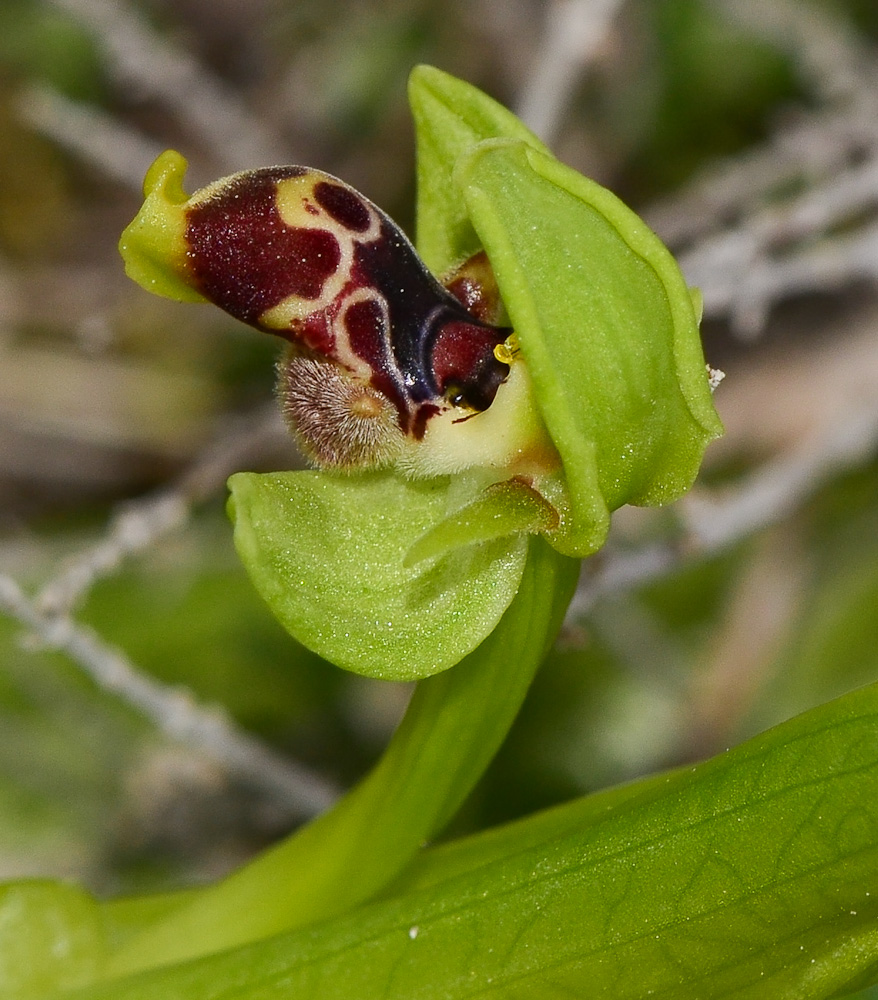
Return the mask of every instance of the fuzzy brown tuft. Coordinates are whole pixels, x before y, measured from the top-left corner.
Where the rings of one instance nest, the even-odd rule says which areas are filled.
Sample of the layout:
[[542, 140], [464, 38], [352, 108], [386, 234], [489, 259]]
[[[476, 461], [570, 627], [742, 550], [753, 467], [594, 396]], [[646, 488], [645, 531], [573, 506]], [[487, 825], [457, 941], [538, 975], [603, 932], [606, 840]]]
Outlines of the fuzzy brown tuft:
[[370, 386], [355, 379], [336, 363], [297, 355], [291, 352], [278, 366], [278, 391], [284, 415], [304, 451], [318, 466], [346, 470], [388, 465], [397, 455], [403, 442], [395, 408], [385, 396]]

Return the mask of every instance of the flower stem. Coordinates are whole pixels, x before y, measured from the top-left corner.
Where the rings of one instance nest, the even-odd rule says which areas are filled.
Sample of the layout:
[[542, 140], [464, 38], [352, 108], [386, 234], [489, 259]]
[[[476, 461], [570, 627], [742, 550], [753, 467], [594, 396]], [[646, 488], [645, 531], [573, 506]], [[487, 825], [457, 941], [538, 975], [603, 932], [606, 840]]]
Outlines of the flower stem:
[[559, 626], [577, 580], [579, 562], [559, 555], [537, 536], [530, 541], [527, 562], [519, 591], [493, 633], [455, 667], [419, 683], [404, 718], [380, 761], [365, 779], [325, 813], [217, 885], [147, 929], [109, 960], [108, 975], [118, 976], [223, 950], [337, 915], [369, 899], [399, 873], [424, 843], [448, 822], [483, 773], [514, 721], [534, 674]]

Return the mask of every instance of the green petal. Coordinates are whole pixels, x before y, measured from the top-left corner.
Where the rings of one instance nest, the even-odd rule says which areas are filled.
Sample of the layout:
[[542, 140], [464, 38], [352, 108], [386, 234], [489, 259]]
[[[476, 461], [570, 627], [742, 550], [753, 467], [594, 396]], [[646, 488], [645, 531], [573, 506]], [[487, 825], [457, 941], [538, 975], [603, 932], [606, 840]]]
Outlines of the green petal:
[[558, 514], [542, 495], [524, 482], [512, 479], [489, 486], [471, 503], [433, 527], [417, 540], [407, 553], [404, 561], [407, 566], [414, 565], [421, 560], [442, 555], [458, 547], [496, 539], [520, 532], [535, 533], [552, 530], [558, 526]]
[[403, 560], [413, 544], [473, 495], [460, 497], [461, 485], [446, 478], [414, 483], [384, 473], [345, 477], [313, 472], [293, 472], [262, 475], [241, 472], [230, 479], [236, 545], [258, 591], [287, 630], [306, 646], [337, 665], [361, 674], [397, 681], [428, 676], [453, 666], [493, 630], [518, 588], [526, 557], [527, 535], [517, 534], [463, 547], [408, 565]]

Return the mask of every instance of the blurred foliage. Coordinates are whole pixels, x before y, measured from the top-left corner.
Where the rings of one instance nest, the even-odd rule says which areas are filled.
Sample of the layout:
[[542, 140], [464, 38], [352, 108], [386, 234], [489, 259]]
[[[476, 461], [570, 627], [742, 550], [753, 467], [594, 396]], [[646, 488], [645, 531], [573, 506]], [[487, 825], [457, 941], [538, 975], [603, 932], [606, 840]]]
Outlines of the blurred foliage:
[[[0, 6], [0, 555], [2, 570], [35, 587], [52, 574], [55, 560], [97, 539], [115, 502], [167, 482], [199, 453], [224, 418], [270, 397], [275, 345], [210, 312], [155, 301], [126, 283], [115, 250], [116, 238], [139, 204], [138, 192], [40, 135], [20, 109], [29, 85], [48, 85], [163, 143], [188, 144], [185, 127], [159, 102], [115, 78], [99, 40], [72, 17], [36, 0], [5, 0]], [[566, 631], [541, 673], [508, 742], [457, 820], [453, 832], [482, 827], [614, 782], [710, 753], [878, 676], [878, 473], [873, 464], [828, 485], [788, 522], [652, 584], [599, 602], [582, 625]], [[213, 877], [280, 833], [284, 821], [210, 764], [169, 745], [131, 710], [87, 682], [64, 657], [35, 647], [15, 624], [0, 616], [0, 875], [71, 875], [102, 891], [182, 884]], [[138, 7], [164, 37], [197, 56], [301, 160], [345, 176], [410, 226], [413, 200], [412, 134], [404, 99], [405, 78], [413, 63], [426, 59], [514, 103], [538, 42], [544, 4], [394, 0], [170, 4], [157, 1]], [[305, 652], [281, 631], [246, 581], [233, 552], [219, 497], [198, 512], [192, 524], [93, 588], [80, 615], [145, 671], [219, 705], [275, 747], [347, 782], [364, 772], [404, 705], [405, 689], [349, 678]], [[558, 147], [637, 205], [675, 188], [718, 157], [753, 146], [789, 106], [810, 98], [787, 52], [719, 16], [716, 6], [694, 0], [633, 0], [625, 9], [618, 37], [578, 92]], [[798, 589], [777, 641], [763, 652], [729, 717], [713, 732], [699, 707], [732, 606], [757, 557], [794, 552]], [[878, 39], [877, 7], [868, 0], [824, 0], [864, 36]], [[219, 173], [217, 152], [193, 135], [193, 153], [204, 180]], [[708, 347], [745, 364], [758, 362], [717, 328]], [[282, 465], [290, 456], [258, 454], [255, 463]]]
[[697, 0], [666, 0], [653, 6], [643, 28], [654, 50], [646, 61], [653, 78], [637, 82], [648, 91], [653, 106], [648, 128], [644, 132], [626, 170], [639, 199], [681, 185], [699, 166], [767, 137], [771, 114], [794, 97], [800, 96], [792, 67], [786, 55], [764, 41], [729, 22]]
[[0, 71], [5, 78], [36, 78], [52, 85], [71, 97], [90, 100], [105, 100], [109, 92], [100, 51], [94, 39], [75, 19], [37, 0], [6, 0], [0, 9]]
[[[226, 869], [285, 828], [286, 820], [199, 755], [168, 747], [137, 714], [88, 682], [60, 655], [22, 645], [16, 628], [0, 617], [0, 702], [3, 706], [0, 746], [0, 857], [8, 875], [56, 871], [85, 880], [102, 891], [204, 878]], [[265, 611], [236, 559], [222, 510], [209, 510], [187, 531], [93, 588], [81, 617], [109, 643], [121, 647], [140, 668], [173, 685], [183, 685], [208, 704], [222, 705], [236, 721], [284, 751], [348, 783], [358, 778], [380, 748], [367, 722], [352, 721], [346, 706], [353, 696], [366, 704], [362, 681], [335, 670], [291, 640]]]
[[33, 260], [52, 255], [66, 228], [58, 221], [64, 219], [70, 209], [68, 184], [59, 156], [47, 141], [27, 130], [16, 120], [8, 103], [8, 95], [0, 94], [0, 132], [4, 140], [0, 148], [0, 245], [5, 253], [15, 259]]

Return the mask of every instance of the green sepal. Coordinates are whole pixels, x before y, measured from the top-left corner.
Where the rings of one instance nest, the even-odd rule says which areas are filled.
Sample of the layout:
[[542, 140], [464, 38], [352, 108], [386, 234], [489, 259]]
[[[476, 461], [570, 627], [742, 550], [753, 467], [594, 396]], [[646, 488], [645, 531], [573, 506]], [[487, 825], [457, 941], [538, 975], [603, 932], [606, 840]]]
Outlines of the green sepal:
[[465, 198], [470, 217], [487, 252], [533, 383], [539, 409], [564, 465], [569, 506], [560, 531], [549, 538], [562, 552], [584, 556], [600, 547], [605, 539], [610, 512], [625, 504], [663, 504], [675, 500], [692, 485], [707, 444], [723, 430], [713, 406], [692, 298], [674, 258], [647, 226], [611, 192], [522, 141], [498, 139], [481, 142], [460, 159], [455, 177]]
[[454, 170], [461, 155], [486, 138], [505, 137], [520, 140], [548, 153], [543, 143], [509, 110], [472, 85], [428, 65], [418, 65], [409, 77], [409, 100], [417, 132], [417, 249], [423, 260], [434, 273], [441, 274], [481, 249], [481, 243], [472, 226], [462, 192], [454, 177]]
[[185, 207], [189, 199], [181, 184], [188, 166], [185, 157], [169, 149], [157, 158], [145, 176], [143, 190], [145, 200], [137, 215], [123, 232], [119, 245], [127, 275], [151, 293], [180, 301], [203, 302], [209, 301], [192, 286], [186, 263], [186, 228]]
[[231, 478], [230, 512], [235, 522], [235, 544], [256, 588], [285, 627], [299, 641], [336, 665], [360, 674], [394, 680], [409, 680], [429, 676], [454, 665], [490, 634], [514, 596], [523, 573], [528, 537], [520, 532], [473, 545], [463, 545], [409, 565], [404, 561], [413, 544], [472, 497], [448, 477], [412, 482], [386, 473], [338, 476], [313, 471], [268, 474], [239, 473]]
[[539, 410], [563, 463], [563, 473], [542, 475], [534, 485], [559, 514], [560, 526], [545, 537], [562, 552], [582, 557], [596, 551], [605, 541], [611, 512], [624, 504], [662, 504], [675, 500], [692, 485], [707, 444], [723, 431], [713, 406], [698, 328], [701, 295], [688, 289], [674, 258], [647, 226], [612, 193], [557, 161], [511, 113], [472, 86], [430, 67], [417, 67], [410, 79], [410, 96], [418, 137], [418, 248], [431, 267], [439, 272], [478, 248], [485, 248], [531, 377]]

